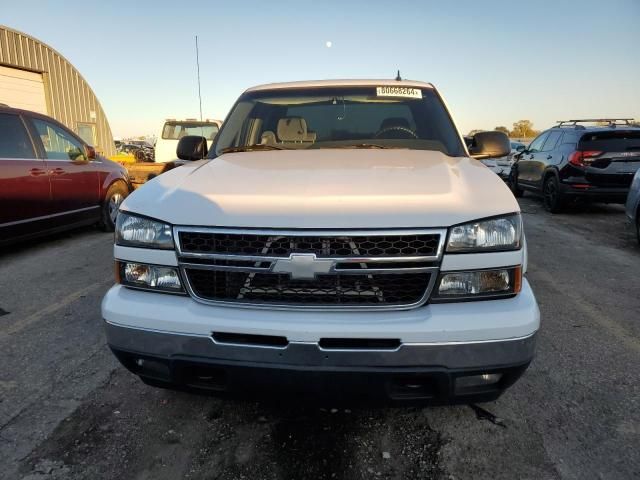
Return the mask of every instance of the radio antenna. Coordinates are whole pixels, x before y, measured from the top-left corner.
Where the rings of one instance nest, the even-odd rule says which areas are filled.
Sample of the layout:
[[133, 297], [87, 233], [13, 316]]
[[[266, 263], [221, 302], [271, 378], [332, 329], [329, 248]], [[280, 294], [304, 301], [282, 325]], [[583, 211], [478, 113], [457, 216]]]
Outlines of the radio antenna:
[[200, 79], [199, 56], [198, 40], [198, 36], [196, 34], [195, 39], [196, 53], [197, 75], [198, 88], [199, 106], [200, 117], [201, 127], [201, 136], [203, 136], [203, 127], [202, 123], [203, 119], [202, 110], [201, 84]]

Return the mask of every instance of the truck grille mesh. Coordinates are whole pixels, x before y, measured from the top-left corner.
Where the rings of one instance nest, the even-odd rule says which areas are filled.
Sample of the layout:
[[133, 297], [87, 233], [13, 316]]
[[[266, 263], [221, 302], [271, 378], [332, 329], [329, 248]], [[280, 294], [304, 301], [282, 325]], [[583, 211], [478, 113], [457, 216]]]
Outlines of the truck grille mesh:
[[311, 231], [258, 231], [231, 229], [176, 227], [175, 237], [178, 241], [178, 259], [185, 282], [190, 294], [199, 301], [230, 304], [286, 307], [387, 308], [409, 308], [425, 302], [435, 281], [446, 231], [442, 229], [402, 231], [355, 231], [333, 232]]
[[242, 255], [259, 255], [288, 257], [291, 253], [312, 253], [319, 257], [338, 257], [361, 256], [369, 257], [388, 256], [429, 256], [436, 255], [440, 238], [440, 234], [403, 235], [373, 236], [306, 236], [238, 234], [182, 231], [179, 233], [182, 251], [186, 253], [210, 253]]
[[226, 271], [191, 269], [185, 271], [194, 293], [199, 297], [211, 300], [251, 303], [310, 305], [371, 305], [405, 305], [418, 303], [422, 298], [429, 284], [430, 273], [397, 274], [343, 275], [338, 274], [320, 275], [312, 281], [297, 281], [284, 274], [235, 272]]

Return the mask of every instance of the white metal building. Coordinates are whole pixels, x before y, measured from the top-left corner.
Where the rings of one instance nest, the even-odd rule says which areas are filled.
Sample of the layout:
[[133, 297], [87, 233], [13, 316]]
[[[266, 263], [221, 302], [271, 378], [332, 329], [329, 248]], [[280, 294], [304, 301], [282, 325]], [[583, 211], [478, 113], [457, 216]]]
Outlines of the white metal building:
[[115, 148], [111, 131], [102, 107], [88, 84], [76, 69], [59, 53], [52, 48], [30, 36], [7, 27], [0, 24], [0, 103], [14, 107], [46, 114], [61, 122], [106, 156], [115, 155]]

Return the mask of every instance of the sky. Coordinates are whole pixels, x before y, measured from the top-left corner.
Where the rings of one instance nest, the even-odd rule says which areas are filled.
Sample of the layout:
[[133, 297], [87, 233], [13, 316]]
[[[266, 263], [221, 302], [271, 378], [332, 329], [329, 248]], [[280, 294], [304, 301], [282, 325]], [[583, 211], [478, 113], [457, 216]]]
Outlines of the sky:
[[640, 117], [640, 0], [529, 0], [525, 2], [491, 0], [389, 1], [308, 0], [238, 1], [75, 1], [0, 0], [0, 23], [26, 33], [55, 48], [75, 66], [92, 87], [106, 113], [115, 137], [158, 134], [166, 118], [194, 118], [199, 116], [195, 45], [195, 35], [199, 38], [203, 117], [224, 119], [237, 97], [249, 86], [280, 81], [340, 78], [394, 78], [399, 68], [403, 78], [433, 82], [447, 101], [458, 127], [464, 134], [473, 129], [489, 129], [530, 118], [537, 130], [549, 127], [557, 120], [580, 117]]

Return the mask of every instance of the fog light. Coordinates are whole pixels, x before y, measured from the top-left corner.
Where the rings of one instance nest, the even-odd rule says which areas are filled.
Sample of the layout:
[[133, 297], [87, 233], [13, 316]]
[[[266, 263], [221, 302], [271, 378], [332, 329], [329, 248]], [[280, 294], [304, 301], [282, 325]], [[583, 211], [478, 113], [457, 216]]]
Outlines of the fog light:
[[458, 377], [456, 380], [456, 389], [465, 389], [477, 387], [487, 386], [498, 383], [502, 377], [502, 373], [495, 373], [491, 374], [486, 374], [467, 376]]
[[179, 274], [176, 268], [129, 262], [119, 262], [118, 274], [118, 279], [123, 285], [140, 288], [179, 292], [183, 292]]

